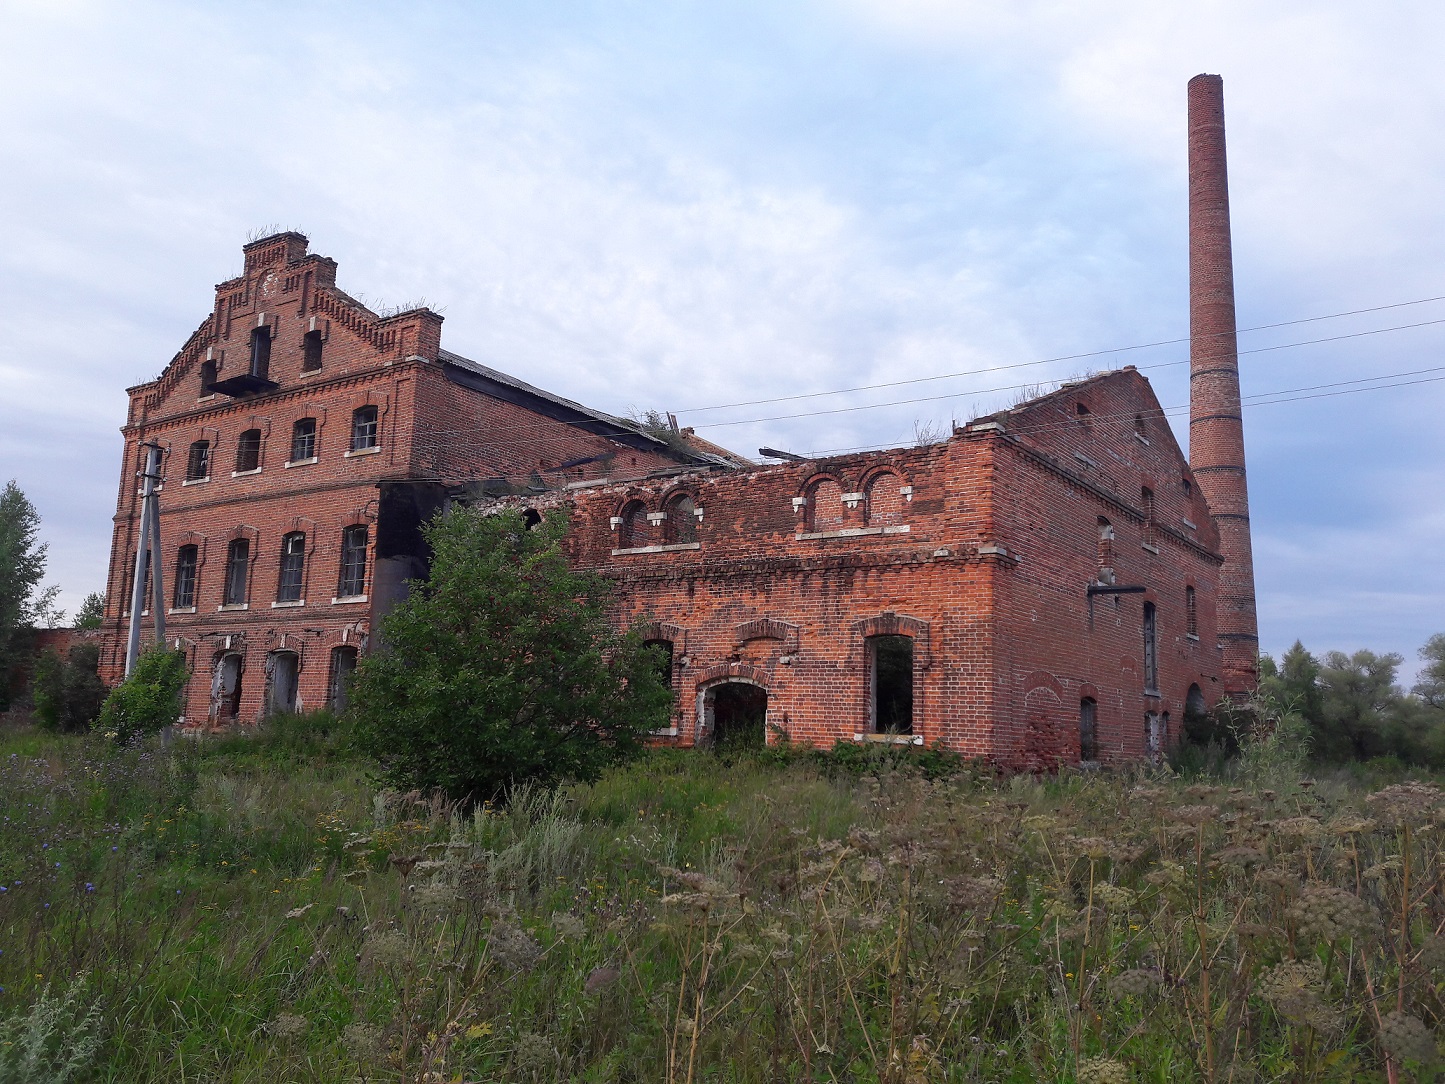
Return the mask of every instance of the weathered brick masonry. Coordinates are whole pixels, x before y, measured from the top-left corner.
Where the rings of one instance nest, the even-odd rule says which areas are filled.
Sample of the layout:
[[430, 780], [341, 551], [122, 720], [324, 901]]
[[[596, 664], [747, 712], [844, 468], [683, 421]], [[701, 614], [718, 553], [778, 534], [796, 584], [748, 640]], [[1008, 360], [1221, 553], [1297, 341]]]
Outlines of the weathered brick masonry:
[[[131, 389], [110, 567], [102, 673], [112, 683], [122, 675], [139, 506], [137, 474], [144, 461], [143, 442], [157, 441], [167, 449], [161, 498], [162, 571], [169, 641], [187, 650], [194, 673], [184, 712], [189, 725], [256, 719], [270, 707], [319, 706], [336, 694], [335, 680], [365, 647], [376, 609], [385, 609], [427, 565], [418, 527], [445, 502], [448, 488], [467, 481], [469, 491], [536, 490], [620, 470], [635, 472], [720, 460], [679, 450], [629, 424], [544, 392], [440, 348], [441, 316], [422, 308], [382, 318], [335, 287], [336, 262], [308, 252], [306, 237], [288, 232], [245, 245], [243, 276], [217, 285], [215, 306], [158, 379]], [[343, 548], [353, 545], [345, 571]]]
[[[836, 740], [934, 742], [1016, 766], [1038, 768], [1088, 757], [1114, 763], [1148, 754], [1149, 730], [1160, 744], [1188, 705], [1198, 708], [1218, 698], [1220, 667], [1214, 625], [1218, 535], [1146, 379], [1131, 369], [1091, 379], [961, 429], [942, 444], [746, 470], [703, 471], [495, 503], [571, 509], [573, 558], [610, 576], [620, 584], [619, 621], [643, 620], [649, 638], [670, 644], [677, 710], [669, 738], [687, 746], [711, 738], [713, 701], [720, 690], [741, 682], [764, 690], [771, 736], [829, 746]], [[879, 720], [875, 641], [904, 637], [912, 655], [910, 726]], [[1153, 607], [1154, 665], [1146, 676], [1146, 606]], [[1082, 714], [1091, 713], [1097, 748], [1081, 745]]]

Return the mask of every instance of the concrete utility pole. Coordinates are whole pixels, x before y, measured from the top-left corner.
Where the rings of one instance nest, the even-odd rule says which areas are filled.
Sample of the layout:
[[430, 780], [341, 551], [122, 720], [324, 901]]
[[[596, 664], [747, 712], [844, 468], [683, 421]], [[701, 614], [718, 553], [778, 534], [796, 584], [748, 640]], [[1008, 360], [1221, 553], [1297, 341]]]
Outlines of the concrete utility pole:
[[147, 449], [146, 467], [140, 474], [142, 481], [142, 501], [140, 515], [140, 532], [133, 575], [125, 671], [127, 677], [131, 674], [139, 653], [141, 620], [144, 603], [147, 557], [149, 561], [152, 592], [151, 607], [157, 644], [163, 645], [165, 637], [164, 591], [162, 581], [159, 513], [156, 485], [161, 479], [160, 471], [162, 446], [154, 442], [145, 442], [141, 446]]

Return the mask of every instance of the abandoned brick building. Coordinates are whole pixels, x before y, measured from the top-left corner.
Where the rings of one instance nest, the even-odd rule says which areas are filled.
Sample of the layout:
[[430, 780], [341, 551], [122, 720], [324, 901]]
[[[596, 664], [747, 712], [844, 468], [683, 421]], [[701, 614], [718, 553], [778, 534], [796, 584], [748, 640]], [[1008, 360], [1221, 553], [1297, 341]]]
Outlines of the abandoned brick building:
[[217, 287], [215, 308], [159, 379], [132, 389], [109, 583], [105, 672], [112, 681], [123, 669], [129, 570], [135, 566], [138, 509], [137, 470], [147, 441], [169, 448], [159, 524], [169, 641], [191, 655], [186, 723], [200, 727], [339, 700], [371, 628], [426, 564], [419, 526], [449, 502], [571, 513], [570, 557], [618, 582], [618, 622], [639, 622], [662, 648], [677, 701], [671, 726], [657, 740], [689, 745], [727, 738], [932, 743], [1022, 767], [1157, 756], [1185, 714], [1252, 687], [1257, 649], [1236, 351], [1220, 80], [1203, 75], [1190, 82], [1191, 461], [1185, 459], [1146, 379], [1132, 368], [1101, 374], [959, 428], [938, 444], [763, 466], [748, 463], [685, 432], [660, 435], [553, 395], [440, 349], [440, 316], [423, 309], [381, 318], [335, 288], [335, 263], [308, 252], [305, 237], [283, 233], [245, 246], [245, 274]]

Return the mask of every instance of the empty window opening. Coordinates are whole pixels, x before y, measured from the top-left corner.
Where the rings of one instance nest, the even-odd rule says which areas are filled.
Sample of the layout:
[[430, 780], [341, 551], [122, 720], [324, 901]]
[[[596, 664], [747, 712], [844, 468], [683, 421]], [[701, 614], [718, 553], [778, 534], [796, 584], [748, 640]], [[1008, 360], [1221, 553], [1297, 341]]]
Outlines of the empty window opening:
[[248, 429], [240, 434], [237, 444], [235, 472], [242, 473], [259, 469], [262, 443], [262, 437], [260, 429]]
[[1097, 579], [1102, 584], [1114, 584], [1114, 533], [1112, 525], [1105, 517], [1098, 517], [1097, 567]]
[[342, 552], [337, 595], [342, 598], [359, 596], [365, 594], [365, 582], [367, 551], [369, 536], [368, 528], [364, 525], [353, 525], [343, 529]]
[[312, 459], [316, 457], [316, 445], [317, 427], [315, 418], [303, 418], [294, 422], [290, 456], [291, 461], [298, 462]]
[[674, 652], [674, 647], [671, 641], [663, 640], [647, 640], [643, 646], [649, 651], [656, 665], [656, 671], [663, 684], [669, 689], [673, 688]]
[[1199, 720], [1206, 716], [1208, 711], [1204, 697], [1199, 685], [1196, 683], [1191, 685], [1186, 695], [1185, 702], [1186, 732], [1189, 728], [1187, 721], [1191, 719]]
[[308, 372], [319, 370], [322, 366], [323, 340], [320, 331], [310, 331], [303, 336], [302, 347], [303, 346], [301, 371]]
[[198, 547], [194, 545], [186, 545], [178, 548], [173, 586], [172, 608], [180, 610], [193, 608], [195, 604], [195, 595], [198, 560]]
[[213, 360], [203, 360], [200, 365], [200, 396], [213, 394], [217, 376], [217, 363]]
[[830, 479], [823, 479], [812, 487], [807, 501], [808, 529], [813, 532], [823, 532], [841, 529], [844, 525], [845, 508], [842, 499], [842, 490], [838, 483]]
[[211, 684], [210, 715], [215, 722], [224, 723], [234, 720], [239, 714], [242, 690], [243, 657], [237, 653], [227, 653], [219, 656], [214, 665]]
[[328, 688], [328, 706], [334, 711], [339, 712], [344, 711], [348, 703], [349, 686], [358, 663], [359, 653], [355, 647], [347, 645], [332, 648]]
[[266, 663], [266, 714], [271, 715], [293, 713], [298, 709], [299, 657], [295, 652], [283, 651], [269, 654]]
[[670, 499], [665, 508], [666, 518], [664, 525], [666, 538], [670, 544], [682, 544], [696, 542], [698, 537], [696, 512], [696, 507], [691, 496], [683, 494]]
[[1194, 587], [1187, 585], [1185, 589], [1186, 619], [1186, 630], [1188, 635], [1198, 637], [1196, 593]]
[[1081, 698], [1080, 709], [1080, 761], [1084, 763], [1096, 763], [1099, 758], [1099, 748], [1097, 728], [1097, 704], [1094, 698]]
[[189, 449], [185, 481], [200, 481], [209, 478], [210, 454], [210, 442], [206, 440], [201, 440], [192, 443]]
[[300, 532], [294, 532], [283, 536], [282, 543], [276, 601], [281, 602], [301, 602], [304, 574], [305, 546], [305, 534]]
[[913, 642], [910, 637], [898, 635], [881, 635], [868, 638], [870, 669], [871, 730], [876, 733], [899, 734], [913, 734]]
[[1182, 479], [1182, 487], [1186, 498], [1192, 498], [1193, 485], [1189, 478], [1186, 477]]
[[1142, 623], [1144, 676], [1145, 692], [1154, 695], [1158, 695], [1157, 646], [1157, 633], [1156, 610], [1154, 603], [1145, 602], [1143, 606], [1143, 619]]
[[869, 526], [889, 526], [902, 524], [904, 520], [904, 503], [899, 476], [889, 473], [877, 475], [868, 485], [866, 496], [866, 521]]
[[710, 724], [713, 743], [719, 749], [763, 747], [766, 739], [767, 692], [759, 686], [739, 681], [731, 681], [716, 685], [707, 690], [704, 697], [704, 713]]
[[1136, 414], [1134, 421], [1134, 430], [1137, 438], [1147, 443], [1147, 435], [1145, 425], [1145, 420], [1142, 414]]
[[1087, 405], [1082, 402], [1076, 402], [1075, 406], [1076, 414], [1079, 416], [1088, 416], [1091, 412]]
[[1145, 714], [1145, 753], [1149, 762], [1156, 765], [1162, 762], [1165, 747], [1166, 735], [1164, 717], [1157, 713], [1150, 712]]
[[618, 548], [628, 549], [646, 546], [649, 541], [648, 529], [649, 525], [645, 507], [641, 502], [633, 501], [624, 506], [620, 517], [622, 521], [618, 529]]
[[352, 419], [351, 451], [360, 451], [378, 446], [378, 408], [374, 405], [366, 405], [354, 411]]
[[540, 526], [542, 522], [542, 518], [540, 514], [536, 509], [528, 508], [523, 511], [522, 516], [523, 524], [528, 530], [532, 530]]
[[250, 541], [244, 537], [231, 541], [228, 547], [227, 564], [223, 598], [223, 605], [241, 605], [247, 603], [247, 595], [250, 554]]
[[252, 331], [250, 357], [250, 375], [262, 379], [269, 379], [269, 368], [271, 353], [272, 337], [270, 327], [258, 327]]

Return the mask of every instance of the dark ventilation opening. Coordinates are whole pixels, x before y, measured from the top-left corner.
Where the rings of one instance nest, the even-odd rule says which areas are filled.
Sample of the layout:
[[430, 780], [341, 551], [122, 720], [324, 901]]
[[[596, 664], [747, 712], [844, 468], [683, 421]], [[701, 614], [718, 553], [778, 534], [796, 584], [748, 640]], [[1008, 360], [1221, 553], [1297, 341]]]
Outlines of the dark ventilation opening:
[[872, 677], [873, 728], [876, 733], [909, 734], [913, 733], [913, 643], [911, 637], [896, 635], [884, 635], [868, 638], [872, 664]]
[[542, 518], [539, 512], [535, 509], [528, 508], [523, 511], [522, 516], [523, 523], [528, 530], [532, 530], [541, 525]]
[[1077, 402], [1075, 405], [1077, 415], [1084, 416], [1091, 414], [1089, 409], [1083, 402]]
[[767, 692], [761, 687], [743, 682], [728, 682], [709, 689], [707, 697], [711, 710], [713, 741], [718, 749], [759, 748], [765, 744], [766, 726]]
[[1080, 760], [1084, 763], [1094, 763], [1098, 761], [1099, 751], [1097, 728], [1097, 704], [1093, 698], [1082, 698], [1080, 708]]
[[323, 339], [320, 332], [312, 331], [305, 334], [303, 338], [303, 352], [301, 369], [304, 373], [321, 369], [322, 365]]

